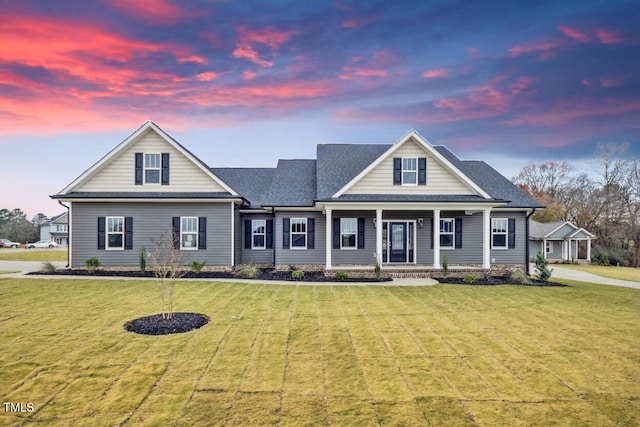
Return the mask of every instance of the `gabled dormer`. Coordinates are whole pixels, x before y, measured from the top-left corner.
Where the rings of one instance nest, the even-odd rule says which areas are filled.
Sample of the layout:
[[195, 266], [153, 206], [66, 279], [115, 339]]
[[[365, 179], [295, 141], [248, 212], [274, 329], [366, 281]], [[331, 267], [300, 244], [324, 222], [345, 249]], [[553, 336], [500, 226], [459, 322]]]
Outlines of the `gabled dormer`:
[[234, 196], [238, 195], [232, 188], [213, 173], [210, 168], [165, 132], [152, 121], [148, 121], [70, 184], [58, 193], [56, 197], [73, 194], [131, 194], [188, 193], [192, 194], [199, 193], [216, 194]]
[[469, 195], [490, 198], [492, 197], [440, 153], [427, 141], [413, 130], [406, 134], [333, 195], [334, 199], [343, 195], [360, 195], [364, 194], [379, 195], [383, 194], [418, 195]]

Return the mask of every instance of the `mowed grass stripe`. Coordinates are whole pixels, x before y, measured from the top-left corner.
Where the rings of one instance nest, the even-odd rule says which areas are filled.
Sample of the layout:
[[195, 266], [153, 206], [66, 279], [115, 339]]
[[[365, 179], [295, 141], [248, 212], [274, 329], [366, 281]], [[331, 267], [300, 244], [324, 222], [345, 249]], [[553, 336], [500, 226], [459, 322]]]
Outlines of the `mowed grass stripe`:
[[176, 310], [206, 313], [212, 321], [201, 329], [184, 334], [158, 337], [140, 336], [123, 331], [125, 321], [158, 312], [159, 298], [155, 281], [0, 279], [0, 364], [0, 393], [7, 402], [34, 402], [36, 413], [0, 413], [0, 424], [13, 425], [31, 421], [52, 425], [94, 424], [101, 425], [387, 425], [550, 425], [639, 425], [640, 398], [640, 294], [638, 290], [569, 282], [570, 288], [546, 288], [514, 286], [356, 287], [254, 285], [188, 281], [177, 284]]

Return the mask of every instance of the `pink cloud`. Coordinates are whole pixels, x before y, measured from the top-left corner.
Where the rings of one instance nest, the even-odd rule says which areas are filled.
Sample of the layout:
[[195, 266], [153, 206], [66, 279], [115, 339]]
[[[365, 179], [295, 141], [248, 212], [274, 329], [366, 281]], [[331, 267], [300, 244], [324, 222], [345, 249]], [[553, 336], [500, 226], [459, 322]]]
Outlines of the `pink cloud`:
[[439, 69], [434, 69], [423, 72], [422, 75], [423, 78], [428, 78], [428, 79], [445, 77], [449, 75], [449, 70], [444, 68], [437, 68]]
[[354, 28], [358, 28], [363, 26], [373, 21], [371, 20], [373, 19], [364, 17], [362, 18], [356, 18], [344, 20], [342, 23], [342, 27], [351, 29]]
[[247, 69], [248, 70], [244, 70], [242, 76], [243, 80], [253, 80], [257, 75], [257, 73], [251, 70]]
[[585, 78], [586, 79], [581, 80], [581, 84], [583, 84], [583, 85], [588, 87], [592, 86], [592, 84], [589, 80]]
[[273, 62], [262, 59], [258, 53], [249, 45], [239, 44], [236, 48], [232, 53], [233, 57], [241, 59], [242, 58], [247, 59], [250, 61], [263, 67], [269, 67], [273, 66]]
[[613, 87], [617, 86], [617, 82], [613, 79], [611, 78], [607, 78], [604, 77], [600, 78], [600, 83], [602, 87]]
[[515, 95], [519, 94], [526, 91], [531, 88], [531, 87], [538, 79], [534, 77], [528, 76], [522, 76], [518, 77], [514, 83], [510, 85], [511, 93]]
[[477, 48], [473, 47], [467, 47], [466, 50], [469, 56], [474, 58], [478, 56], [479, 55], [479, 51]]
[[182, 63], [186, 63], [188, 62], [200, 64], [205, 64], [208, 62], [207, 59], [201, 56], [195, 55], [191, 55], [185, 57], [177, 58], [177, 62]]
[[510, 48], [508, 50], [510, 56], [515, 57], [526, 54], [534, 53], [538, 54], [540, 59], [543, 60], [553, 57], [552, 51], [556, 49], [564, 46], [564, 43], [556, 40], [551, 41], [543, 42], [534, 42], [526, 44], [517, 45]]
[[620, 44], [628, 42], [628, 40], [624, 38], [614, 31], [604, 28], [596, 28], [594, 31], [596, 38], [603, 44]]
[[270, 48], [273, 52], [277, 52], [282, 44], [286, 43], [295, 33], [294, 31], [280, 31], [270, 27], [259, 29], [250, 29], [244, 26], [238, 26], [237, 31], [239, 40], [232, 54], [235, 58], [243, 58], [263, 67], [273, 67], [273, 61], [269, 61], [263, 58], [254, 47], [255, 44], [261, 44]]
[[384, 49], [379, 51], [374, 52], [368, 60], [361, 56], [355, 56], [351, 58], [350, 63], [342, 68], [342, 72], [339, 78], [343, 80], [349, 80], [363, 78], [385, 78], [390, 76], [390, 72], [385, 68], [388, 68], [401, 63], [400, 59], [389, 49]]
[[111, 0], [112, 6], [127, 15], [139, 20], [147, 22], [151, 24], [170, 25], [183, 21], [188, 18], [194, 15], [189, 13], [179, 5], [166, 0], [137, 0], [133, 1], [127, 0]]
[[205, 82], [211, 81], [215, 80], [219, 78], [219, 74], [214, 72], [204, 72], [196, 75], [197, 80]]
[[586, 34], [575, 28], [565, 25], [559, 25], [558, 30], [566, 36], [581, 43], [586, 43], [590, 41], [590, 37]]

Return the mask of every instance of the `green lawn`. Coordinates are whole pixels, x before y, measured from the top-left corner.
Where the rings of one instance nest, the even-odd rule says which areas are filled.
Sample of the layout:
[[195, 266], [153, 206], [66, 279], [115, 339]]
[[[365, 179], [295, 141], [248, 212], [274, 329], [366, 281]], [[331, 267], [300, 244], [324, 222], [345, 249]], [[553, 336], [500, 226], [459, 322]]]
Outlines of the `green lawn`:
[[66, 248], [50, 249], [37, 249], [22, 250], [0, 249], [0, 260], [21, 261], [67, 261], [67, 252]]
[[[573, 269], [583, 271], [605, 277], [623, 280], [636, 281], [640, 282], [640, 268], [604, 266], [596, 265], [568, 264], [559, 264], [557, 267]], [[554, 268], [554, 265], [550, 265], [550, 268]]]
[[351, 287], [285, 286], [185, 281], [177, 286], [177, 310], [201, 312], [210, 316], [212, 322], [197, 331], [171, 336], [139, 336], [122, 330], [128, 320], [157, 312], [159, 302], [154, 281], [0, 279], [0, 392], [3, 402], [33, 402], [34, 413], [0, 413], [0, 425], [146, 425], [448, 425], [517, 426], [526, 425], [609, 426], [640, 425], [640, 290], [575, 283], [568, 287], [545, 288], [516, 286]]

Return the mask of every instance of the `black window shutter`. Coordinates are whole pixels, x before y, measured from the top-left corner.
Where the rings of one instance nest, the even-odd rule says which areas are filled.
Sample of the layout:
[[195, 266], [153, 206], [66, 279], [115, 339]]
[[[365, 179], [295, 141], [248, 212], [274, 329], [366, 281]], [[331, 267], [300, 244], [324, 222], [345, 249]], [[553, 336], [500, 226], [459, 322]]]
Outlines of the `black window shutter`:
[[283, 235], [282, 236], [283, 240], [282, 245], [283, 249], [289, 249], [290, 247], [290, 218], [283, 218], [283, 232], [282, 230]]
[[515, 222], [516, 224], [515, 218], [509, 218], [508, 221], [508, 248], [513, 250], [516, 246], [515, 239], [516, 235]]
[[365, 245], [365, 218], [358, 218], [357, 221], [357, 248], [360, 249], [364, 249]]
[[393, 184], [396, 185], [401, 185], [402, 181], [402, 159], [400, 158], [393, 158]]
[[207, 236], [207, 218], [205, 217], [199, 217], [198, 220], [198, 249], [207, 249], [207, 244], [206, 240]]
[[455, 218], [455, 248], [462, 248], [462, 218]]
[[251, 242], [252, 238], [252, 221], [250, 220], [245, 220], [244, 223], [245, 228], [244, 233], [244, 248], [249, 250], [252, 246]]
[[125, 217], [124, 220], [125, 233], [124, 236], [124, 249], [127, 250], [132, 250], [133, 248], [133, 218], [131, 217]]
[[310, 249], [314, 249], [315, 247], [315, 219], [313, 218], [308, 218], [307, 221], [307, 248]]
[[426, 158], [419, 158], [418, 161], [418, 184], [421, 185], [426, 185]]
[[100, 249], [105, 249], [105, 217], [98, 217], [97, 220], [97, 249], [102, 250]]
[[173, 245], [175, 249], [179, 249], [180, 247], [180, 227], [181, 229], [180, 221], [180, 217], [174, 217], [173, 216], [172, 221], [173, 244]]
[[266, 248], [268, 249], [272, 249], [273, 247], [273, 221], [272, 219], [268, 219], [267, 221], [266, 219]]
[[432, 218], [430, 219], [431, 225], [431, 235], [430, 233], [431, 246], [430, 246], [432, 250], [434, 247], [434, 218]]
[[138, 185], [142, 185], [143, 181], [143, 153], [139, 152], [135, 152], [135, 184]]
[[169, 183], [169, 158], [170, 154], [168, 153], [162, 153], [161, 156], [161, 185], [168, 185]]
[[332, 245], [333, 249], [340, 249], [340, 237], [341, 231], [340, 226], [340, 218], [333, 218], [332, 225], [333, 229], [332, 230]]

